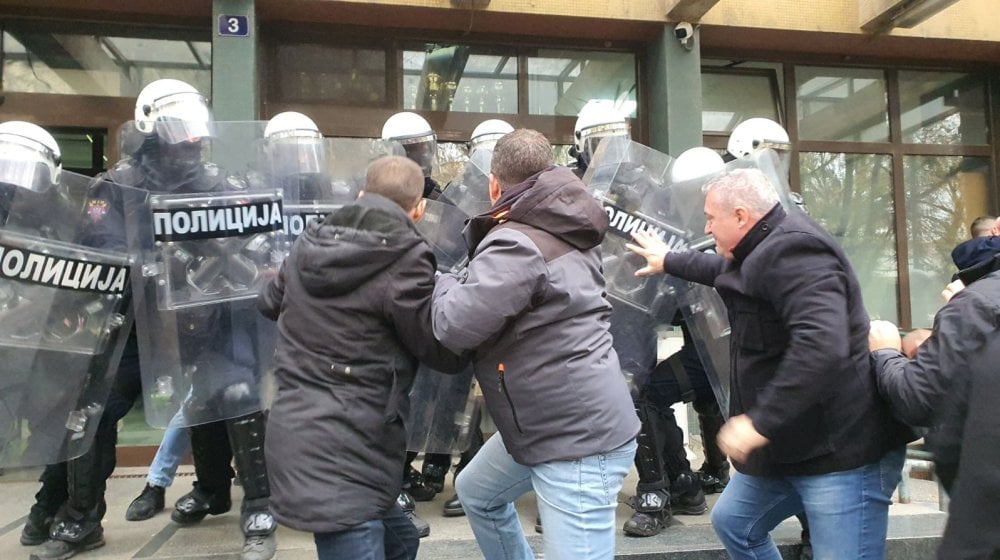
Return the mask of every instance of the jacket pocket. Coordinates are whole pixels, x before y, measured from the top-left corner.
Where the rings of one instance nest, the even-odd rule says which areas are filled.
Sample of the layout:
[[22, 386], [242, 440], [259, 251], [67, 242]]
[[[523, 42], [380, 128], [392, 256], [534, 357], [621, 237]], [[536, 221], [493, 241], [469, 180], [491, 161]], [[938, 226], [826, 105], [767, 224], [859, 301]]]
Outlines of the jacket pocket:
[[768, 309], [763, 309], [759, 303], [754, 301], [738, 301], [734, 307], [735, 324], [732, 333], [739, 335], [732, 340], [740, 349], [752, 353], [779, 353], [784, 350], [786, 344], [785, 329], [780, 319]]
[[519, 433], [523, 434], [524, 432], [518, 420], [516, 408], [508, 390], [505, 379], [505, 369], [504, 364], [500, 363], [497, 369], [499, 380], [499, 387], [507, 402], [510, 408], [513, 421], [514, 424]]
[[[828, 406], [824, 403], [818, 403], [811, 406], [801, 415], [792, 421], [783, 429], [774, 434], [773, 441], [767, 447], [773, 460], [778, 463], [788, 464], [802, 462], [834, 451], [834, 447], [831, 441], [831, 433], [828, 426], [826, 410]], [[758, 393], [763, 390], [758, 388]]]

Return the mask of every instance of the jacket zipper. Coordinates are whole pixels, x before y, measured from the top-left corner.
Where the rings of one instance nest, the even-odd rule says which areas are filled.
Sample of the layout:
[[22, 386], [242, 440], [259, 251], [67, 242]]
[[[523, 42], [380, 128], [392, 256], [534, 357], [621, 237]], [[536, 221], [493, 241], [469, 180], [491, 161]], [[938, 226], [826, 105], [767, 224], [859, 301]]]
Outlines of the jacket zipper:
[[505, 384], [505, 376], [504, 378], [505, 369], [503, 363], [499, 363], [497, 368], [501, 391], [502, 391], [510, 407], [514, 424], [518, 431], [522, 434], [524, 433], [517, 419], [516, 409]]

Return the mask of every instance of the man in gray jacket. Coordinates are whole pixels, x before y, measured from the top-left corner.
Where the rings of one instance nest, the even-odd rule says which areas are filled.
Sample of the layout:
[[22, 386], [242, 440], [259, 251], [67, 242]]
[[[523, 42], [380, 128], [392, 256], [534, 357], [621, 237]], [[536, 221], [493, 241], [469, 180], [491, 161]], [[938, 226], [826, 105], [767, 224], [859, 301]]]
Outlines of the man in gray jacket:
[[432, 313], [435, 337], [454, 352], [474, 351], [474, 369], [499, 432], [489, 440], [457, 479], [457, 490], [485, 559], [533, 559], [512, 502], [533, 488], [544, 525], [544, 553], [547, 560], [613, 558], [617, 495], [633, 461], [639, 425], [608, 329], [611, 307], [605, 298], [599, 246], [609, 224], [605, 212], [568, 168], [553, 166], [550, 144], [539, 132], [521, 129], [504, 136], [495, 146], [490, 183], [491, 210], [470, 220], [465, 232], [471, 258], [465, 279], [444, 275], [435, 288]]

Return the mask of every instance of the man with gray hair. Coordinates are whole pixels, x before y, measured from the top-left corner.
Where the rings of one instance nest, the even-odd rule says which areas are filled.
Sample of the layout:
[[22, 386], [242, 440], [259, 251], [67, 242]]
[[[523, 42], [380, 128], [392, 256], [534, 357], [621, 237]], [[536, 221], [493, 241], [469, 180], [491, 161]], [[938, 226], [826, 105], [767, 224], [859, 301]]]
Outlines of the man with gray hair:
[[534, 558], [512, 503], [533, 488], [544, 527], [544, 555], [547, 560], [611, 559], [614, 555], [616, 498], [633, 461], [639, 424], [608, 330], [611, 307], [604, 295], [600, 245], [608, 226], [608, 216], [570, 169], [553, 165], [550, 143], [537, 131], [522, 129], [507, 134], [496, 143], [489, 189], [492, 209], [471, 219], [464, 233], [472, 256], [464, 279], [444, 274], [434, 290], [433, 331], [443, 345], [455, 352], [472, 351], [475, 374], [499, 433], [490, 438], [458, 477], [455, 487], [486, 560], [528, 560]]
[[667, 254], [666, 246], [651, 233], [639, 232], [630, 248], [648, 261], [638, 276], [662, 272], [715, 287], [726, 304], [732, 329], [730, 419], [719, 434], [720, 447], [730, 456], [737, 471], [712, 511], [713, 526], [732, 558], [740, 559], [781, 558], [768, 533], [786, 518], [804, 512], [808, 519], [816, 558], [883, 558], [888, 509], [903, 464], [905, 443], [913, 438], [878, 395], [868, 355], [869, 319], [862, 302], [860, 286], [844, 252], [829, 234], [802, 212], [786, 213], [764, 174], [754, 169], [737, 169], [709, 184], [705, 199], [706, 233], [713, 234], [719, 255], [694, 252]]

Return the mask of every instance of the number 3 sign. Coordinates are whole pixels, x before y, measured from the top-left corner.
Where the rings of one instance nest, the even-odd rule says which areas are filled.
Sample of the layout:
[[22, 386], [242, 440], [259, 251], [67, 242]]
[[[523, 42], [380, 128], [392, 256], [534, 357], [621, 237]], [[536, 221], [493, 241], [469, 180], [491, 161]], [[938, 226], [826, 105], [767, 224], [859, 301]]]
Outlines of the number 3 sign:
[[249, 35], [248, 17], [244, 15], [219, 15], [218, 32], [220, 36], [238, 36], [245, 37]]

